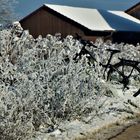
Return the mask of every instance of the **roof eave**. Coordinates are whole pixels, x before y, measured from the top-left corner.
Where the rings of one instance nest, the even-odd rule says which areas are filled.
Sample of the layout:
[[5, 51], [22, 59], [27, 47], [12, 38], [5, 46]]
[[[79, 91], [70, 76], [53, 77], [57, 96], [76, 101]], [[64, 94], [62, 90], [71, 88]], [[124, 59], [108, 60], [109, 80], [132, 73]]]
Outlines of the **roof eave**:
[[138, 6], [139, 4], [140, 6], [140, 2], [136, 3], [135, 5], [124, 11], [126, 13], [130, 11], [134, 8]]
[[48, 4], [44, 4], [44, 6], [48, 8], [59, 15], [60, 15], [66, 19], [67, 19], [73, 22], [74, 23], [75, 23], [80, 26], [85, 30], [93, 31], [91, 29], [83, 25], [72, 19], [56, 11], [48, 6], [46, 5]]
[[64, 17], [69, 20], [70, 20], [75, 23], [82, 27], [85, 31], [86, 30], [92, 31], [92, 30], [86, 27], [75, 21], [71, 19], [56, 11], [52, 9], [48, 6], [45, 4], [44, 4], [36, 10], [32, 12], [31, 13], [20, 20], [18, 21], [21, 23], [28, 18], [36, 13], [43, 8], [48, 8], [54, 12]]
[[31, 16], [36, 13], [41, 9], [47, 6], [43, 5], [37, 9], [26, 16], [19, 20], [19, 22], [22, 22]]

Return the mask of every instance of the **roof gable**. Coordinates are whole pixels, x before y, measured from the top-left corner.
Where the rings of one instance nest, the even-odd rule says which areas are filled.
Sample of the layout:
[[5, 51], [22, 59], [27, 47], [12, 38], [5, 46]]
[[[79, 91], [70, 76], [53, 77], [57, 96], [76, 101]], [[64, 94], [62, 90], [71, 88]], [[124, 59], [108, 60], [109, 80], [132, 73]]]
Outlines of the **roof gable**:
[[130, 11], [138, 6], [140, 6], [140, 2], [138, 3], [126, 10], [125, 11], [126, 13]]
[[85, 27], [92, 31], [129, 31], [140, 31], [140, 21], [137, 19], [133, 17], [122, 11], [118, 11], [102, 10], [87, 8], [83, 8], [67, 6], [53, 5], [49, 4], [45, 4], [46, 7], [48, 7], [70, 19], [71, 19]]
[[83, 8], [67, 6], [54, 5], [48, 4], [44, 4], [44, 6], [43, 6], [23, 19], [21, 21], [25, 20], [40, 9], [45, 7], [48, 8], [56, 13], [66, 18], [80, 26], [91, 31], [140, 31], [140, 20], [137, 19], [133, 17], [122, 11], [114, 11], [100, 10], [88, 8]]
[[[46, 4], [44, 5], [46, 6], [61, 14], [70, 19], [75, 21], [76, 22], [77, 22], [90, 30], [99, 30], [97, 31], [104, 30], [112, 30], [112, 28], [110, 28], [106, 22], [99, 13], [97, 9], [81, 8], [77, 7], [65, 6], [56, 5]], [[104, 27], [102, 26], [105, 25]], [[94, 24], [96, 23], [96, 25]], [[96, 22], [95, 21], [96, 19]]]
[[19, 21], [21, 23], [28, 19], [29, 18], [37, 13], [41, 10], [43, 9], [50, 12], [54, 15], [57, 16], [62, 19], [67, 21], [68, 22], [72, 23], [74, 25], [80, 27], [78, 28], [83, 28], [81, 29], [88, 31], [86, 30], [90, 31], [87, 27], [83, 26], [77, 22], [75, 22], [75, 21], [71, 19], [56, 11], [52, 9], [44, 4], [44, 5], [39, 8], [28, 15], [23, 18]]

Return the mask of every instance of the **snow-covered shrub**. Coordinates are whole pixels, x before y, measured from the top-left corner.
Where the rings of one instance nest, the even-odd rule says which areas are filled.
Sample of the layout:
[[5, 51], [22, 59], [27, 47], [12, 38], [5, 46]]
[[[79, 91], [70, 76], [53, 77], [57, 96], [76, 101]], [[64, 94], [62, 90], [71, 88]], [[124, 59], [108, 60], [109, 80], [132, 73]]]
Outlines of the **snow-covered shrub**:
[[[13, 28], [0, 31], [0, 133], [1, 131], [0, 139], [6, 139], [10, 140], [21, 139], [31, 139], [35, 133], [35, 131], [39, 130], [41, 126], [45, 126], [48, 130], [53, 129], [58, 126], [60, 122], [67, 119], [70, 120], [78, 118], [80, 119], [84, 116], [88, 116], [91, 112], [95, 112], [95, 115], [100, 112], [99, 109], [107, 98], [106, 96], [113, 96], [112, 91], [106, 86], [105, 81], [102, 76], [103, 70], [99, 64], [99, 60], [105, 63], [109, 56], [109, 53], [104, 50], [107, 48], [114, 47], [122, 50], [122, 53], [117, 56], [118, 57], [134, 58], [140, 60], [139, 53], [140, 49], [140, 45], [136, 47], [128, 44], [111, 44], [100, 42], [94, 43], [99, 47], [96, 49], [91, 47], [87, 48], [97, 57], [97, 63], [94, 64], [95, 66], [88, 64], [88, 59], [84, 55], [76, 64], [73, 60], [74, 55], [82, 48], [82, 44], [71, 36], [68, 36], [62, 40], [57, 36], [47, 35], [45, 39], [40, 36], [36, 39], [31, 36], [28, 31], [24, 31], [19, 25], [15, 24]], [[118, 61], [116, 58], [114, 62]]]

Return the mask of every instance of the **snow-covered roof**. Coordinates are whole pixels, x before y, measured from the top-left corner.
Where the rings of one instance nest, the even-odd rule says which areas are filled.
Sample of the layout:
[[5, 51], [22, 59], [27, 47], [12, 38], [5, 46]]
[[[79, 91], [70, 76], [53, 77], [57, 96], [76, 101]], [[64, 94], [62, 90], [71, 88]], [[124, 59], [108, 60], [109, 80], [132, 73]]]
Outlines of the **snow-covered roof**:
[[115, 11], [105, 10], [101, 10], [86, 8], [75, 7], [67, 6], [54, 5], [50, 4], [46, 4], [44, 5], [55, 11], [72, 20], [93, 31], [140, 31], [140, 20], [137, 19], [133, 17], [122, 11]]

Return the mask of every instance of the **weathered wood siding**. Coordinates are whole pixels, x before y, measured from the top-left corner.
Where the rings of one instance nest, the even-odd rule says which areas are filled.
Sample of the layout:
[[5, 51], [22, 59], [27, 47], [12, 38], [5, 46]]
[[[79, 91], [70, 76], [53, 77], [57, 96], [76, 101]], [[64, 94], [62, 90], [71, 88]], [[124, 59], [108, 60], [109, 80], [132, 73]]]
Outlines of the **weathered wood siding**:
[[[54, 35], [57, 33], [61, 33], [62, 35], [62, 37], [66, 37], [67, 35], [71, 35], [75, 36], [75, 33], [77, 33], [83, 37], [85, 39], [94, 41], [99, 37], [103, 39], [104, 41], [108, 40], [108, 39], [113, 41], [114, 42], [122, 42], [135, 43], [140, 42], [139, 35], [140, 37], [140, 33], [130, 32], [116, 32], [112, 34], [112, 32], [111, 31], [105, 32], [107, 31], [92, 31], [78, 23], [60, 14], [45, 6], [43, 6], [37, 10], [26, 17], [20, 21], [21, 24], [23, 28], [29, 30], [30, 34], [33, 35], [34, 38], [36, 38], [40, 35], [41, 35], [45, 38], [47, 34], [51, 34]], [[136, 6], [135, 10], [134, 8], [133, 8], [127, 12], [130, 12], [130, 14], [135, 14], [138, 18], [140, 15], [140, 6]]]
[[84, 32], [83, 30], [79, 28], [67, 21], [68, 20], [60, 16], [58, 16], [52, 13], [53, 12], [46, 8], [41, 8], [41, 9], [36, 12], [37, 13], [32, 14], [32, 16], [26, 18], [26, 20], [21, 21], [21, 24], [24, 29], [28, 29], [32, 35], [36, 38], [37, 37], [41, 34], [44, 38], [47, 34], [51, 34], [54, 35], [56, 33], [61, 33], [63, 37], [67, 36], [68, 34], [75, 35], [75, 33], [77, 33], [82, 36], [84, 36]]

